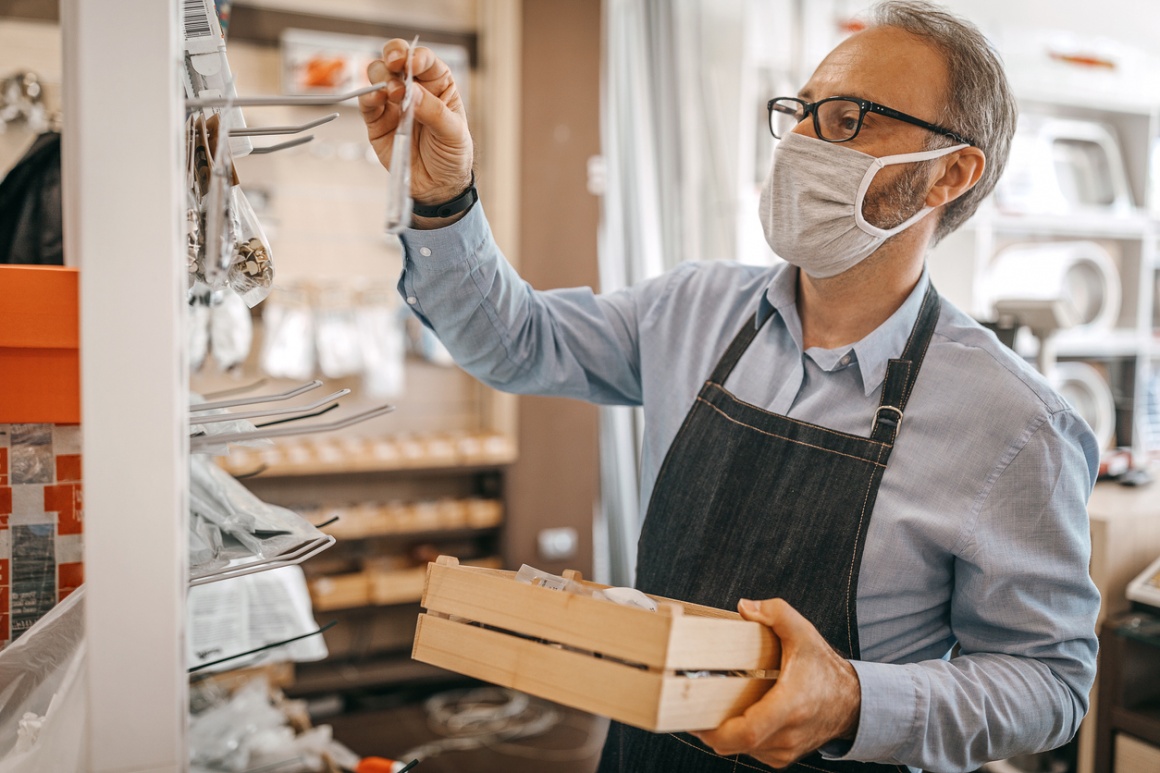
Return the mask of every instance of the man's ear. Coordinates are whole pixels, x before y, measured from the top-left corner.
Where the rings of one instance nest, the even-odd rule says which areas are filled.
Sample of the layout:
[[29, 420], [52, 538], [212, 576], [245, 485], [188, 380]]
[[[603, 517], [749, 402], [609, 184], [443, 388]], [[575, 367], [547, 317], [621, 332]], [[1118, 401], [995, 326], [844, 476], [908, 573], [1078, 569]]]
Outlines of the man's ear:
[[972, 188], [982, 176], [985, 166], [985, 156], [982, 150], [976, 147], [969, 146], [938, 160], [943, 162], [942, 173], [934, 183], [925, 200], [926, 206], [934, 208], [950, 202], [960, 197]]

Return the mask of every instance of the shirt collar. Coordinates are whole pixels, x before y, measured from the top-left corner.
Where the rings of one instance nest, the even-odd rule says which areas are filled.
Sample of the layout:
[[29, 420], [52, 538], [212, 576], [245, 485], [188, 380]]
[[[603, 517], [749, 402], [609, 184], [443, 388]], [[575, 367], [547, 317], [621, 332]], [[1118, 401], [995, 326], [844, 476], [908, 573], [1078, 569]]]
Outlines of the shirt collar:
[[[903, 304], [881, 325], [861, 340], [849, 346], [836, 350], [811, 349], [807, 354], [826, 370], [838, 369], [842, 357], [851, 352], [861, 375], [865, 392], [868, 397], [881, 386], [890, 360], [901, 355], [917, 319], [926, 290], [930, 282], [928, 271], [925, 265], [920, 279]], [[781, 318], [799, 351], [803, 350], [801, 323], [796, 306], [796, 295], [798, 268], [785, 264], [774, 274], [759, 303], [755, 322], [758, 326], [775, 313]]]

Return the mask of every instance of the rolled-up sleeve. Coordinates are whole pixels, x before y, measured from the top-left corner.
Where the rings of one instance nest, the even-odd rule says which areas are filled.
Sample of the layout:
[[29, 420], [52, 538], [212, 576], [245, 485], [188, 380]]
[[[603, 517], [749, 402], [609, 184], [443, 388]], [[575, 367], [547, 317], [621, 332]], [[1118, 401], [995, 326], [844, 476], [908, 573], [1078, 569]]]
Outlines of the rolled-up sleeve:
[[426, 231], [410, 230], [402, 235], [405, 257], [398, 288], [406, 303], [436, 334], [462, 368], [490, 386], [510, 392], [564, 396], [606, 404], [640, 405], [641, 391], [638, 318], [663, 279], [644, 282], [628, 290], [598, 296], [590, 287], [537, 291], [523, 281], [503, 257], [492, 236], [481, 205], [477, 204], [463, 219], [446, 228]]
[[1069, 410], [1060, 410], [1025, 429], [1026, 440], [1010, 459], [1003, 459], [954, 558], [954, 583], [950, 621], [961, 648], [959, 657], [908, 664], [853, 663], [861, 682], [862, 706], [858, 735], [843, 755], [832, 758], [896, 763], [943, 772], [974, 770], [986, 761], [1055, 748], [1073, 738], [1086, 711], [1095, 673], [1097, 646], [1095, 631], [1100, 596], [1089, 576], [1090, 536], [1086, 506], [1098, 465], [1098, 448], [1086, 424]]

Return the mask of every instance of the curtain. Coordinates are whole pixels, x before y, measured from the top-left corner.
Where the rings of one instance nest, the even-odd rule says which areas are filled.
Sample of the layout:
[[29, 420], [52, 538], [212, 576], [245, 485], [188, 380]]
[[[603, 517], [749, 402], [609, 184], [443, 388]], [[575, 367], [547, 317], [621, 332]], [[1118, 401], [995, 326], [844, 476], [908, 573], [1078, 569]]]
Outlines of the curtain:
[[[737, 259], [738, 210], [747, 185], [752, 188], [752, 158], [747, 168], [743, 151], [752, 150], [752, 104], [742, 98], [748, 0], [605, 0], [601, 127], [604, 164], [604, 187], [599, 245], [601, 290], [607, 293], [655, 276], [685, 260]], [[637, 540], [643, 516], [638, 477], [643, 418], [640, 409], [614, 407], [601, 409], [601, 508], [596, 519], [596, 579], [619, 585], [634, 584]]]

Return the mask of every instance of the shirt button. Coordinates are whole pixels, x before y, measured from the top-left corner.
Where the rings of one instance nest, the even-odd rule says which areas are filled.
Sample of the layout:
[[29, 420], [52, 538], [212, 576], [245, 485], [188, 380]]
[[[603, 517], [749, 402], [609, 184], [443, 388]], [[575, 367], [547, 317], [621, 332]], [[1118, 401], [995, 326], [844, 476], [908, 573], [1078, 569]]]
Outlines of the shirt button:
[[850, 356], [846, 355], [841, 358], [839, 362], [840, 365], [845, 366], [849, 364], [851, 360]]
[[414, 296], [410, 296], [406, 298], [406, 302], [411, 305], [415, 305], [417, 302], [417, 298]]
[[429, 248], [425, 247], [421, 247], [419, 250], [420, 254], [426, 257], [431, 256], [432, 252]]

